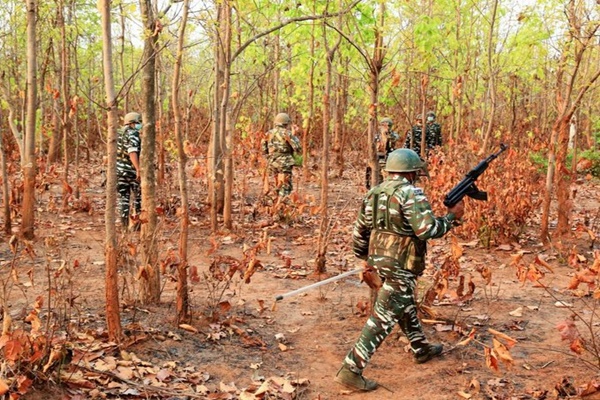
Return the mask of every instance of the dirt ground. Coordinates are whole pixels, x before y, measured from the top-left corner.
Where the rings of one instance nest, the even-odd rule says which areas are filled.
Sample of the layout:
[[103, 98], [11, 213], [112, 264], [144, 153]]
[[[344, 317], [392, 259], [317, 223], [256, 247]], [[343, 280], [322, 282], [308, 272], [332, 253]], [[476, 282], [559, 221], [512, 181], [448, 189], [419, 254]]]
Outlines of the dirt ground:
[[[198, 394], [194, 397], [147, 393], [105, 391], [106, 398], [252, 398], [244, 393], [272, 377], [299, 382], [291, 394], [266, 393], [254, 398], [339, 399], [547, 399], [576, 397], [575, 392], [598, 378], [600, 359], [587, 351], [580, 357], [569, 350], [569, 341], [562, 341], [557, 325], [576, 312], [583, 319], [576, 322], [589, 346], [595, 345], [589, 333], [598, 331], [595, 313], [597, 301], [583, 291], [566, 290], [576, 270], [566, 261], [575, 250], [581, 263], [591, 263], [600, 246], [597, 241], [592, 245], [588, 232], [576, 230], [567, 241], [546, 249], [536, 236], [539, 220], [536, 216], [518, 243], [507, 243], [484, 249], [474, 240], [458, 240], [464, 252], [460, 260], [461, 274], [472, 279], [475, 289], [472, 299], [459, 302], [441, 299], [432, 307], [435, 316], [424, 316], [424, 327], [430, 341], [443, 343], [446, 350], [443, 356], [421, 365], [414, 364], [402, 334], [396, 328], [373, 358], [364, 375], [382, 384], [374, 393], [355, 393], [332, 381], [347, 351], [351, 348], [367, 318], [370, 289], [355, 275], [275, 303], [274, 297], [319, 281], [313, 274], [319, 218], [308, 211], [287, 220], [272, 223], [252, 191], [235, 201], [236, 222], [233, 232], [222, 232], [211, 240], [201, 181], [191, 185], [192, 207], [190, 241], [190, 265], [198, 269], [199, 281], [189, 284], [194, 321], [184, 329], [174, 326], [174, 272], [166, 269], [161, 305], [143, 306], [130, 300], [135, 297], [135, 267], [123, 261], [121, 268], [122, 321], [132, 342], [125, 351], [148, 363], [163, 368], [175, 362], [178, 368], [202, 373], [202, 383], [188, 386]], [[92, 202], [91, 212], [59, 212], [60, 186], [52, 185], [39, 193], [38, 223], [31, 257], [21, 251], [14, 262], [6, 236], [0, 244], [0, 265], [8, 296], [7, 307], [15, 323], [21, 323], [37, 297], [48, 293], [48, 281], [68, 295], [70, 307], [64, 310], [69, 326], [79, 332], [101, 334], [104, 329], [104, 197], [99, 168], [91, 167], [92, 177], [84, 193]], [[327, 265], [328, 277], [361, 266], [351, 253], [351, 226], [364, 190], [351, 180], [334, 180], [331, 185], [332, 226]], [[204, 276], [215, 255], [242, 258], [242, 251], [267, 239], [269, 246], [257, 254], [262, 266], [246, 285], [236, 276], [229, 288]], [[597, 218], [600, 194], [600, 182], [583, 180], [578, 188], [574, 226], [582, 226], [586, 221], [599, 236]], [[90, 389], [70, 384], [57, 388], [54, 380], [37, 386], [22, 399], [91, 399]], [[519, 282], [512, 262], [519, 253], [527, 265], [540, 255], [552, 268], [543, 279], [546, 288]], [[513, 363], [500, 363], [497, 371], [486, 366], [485, 347], [494, 347], [490, 328], [517, 340], [510, 350]], [[429, 242], [429, 269], [419, 282], [419, 294], [431, 287], [432, 273], [450, 252], [450, 237]], [[160, 256], [176, 248], [178, 230], [176, 217], [167, 213], [161, 220]], [[58, 282], [51, 277], [63, 260], [78, 267], [69, 278]], [[138, 239], [134, 233], [122, 238], [121, 247], [135, 246]], [[319, 188], [311, 183], [300, 186], [300, 193], [318, 194]], [[15, 262], [19, 276], [18, 285], [8, 276], [10, 263]], [[485, 265], [493, 271], [489, 286], [479, 271]], [[218, 302], [220, 318], [210, 321], [206, 317]], [[256, 176], [243, 182], [250, 187], [261, 187]], [[474, 337], [467, 345], [457, 345], [473, 329]], [[176, 188], [166, 188], [169, 193], [176, 196]], [[600, 398], [596, 393], [585, 398]], [[226, 300], [231, 308], [223, 309]]]

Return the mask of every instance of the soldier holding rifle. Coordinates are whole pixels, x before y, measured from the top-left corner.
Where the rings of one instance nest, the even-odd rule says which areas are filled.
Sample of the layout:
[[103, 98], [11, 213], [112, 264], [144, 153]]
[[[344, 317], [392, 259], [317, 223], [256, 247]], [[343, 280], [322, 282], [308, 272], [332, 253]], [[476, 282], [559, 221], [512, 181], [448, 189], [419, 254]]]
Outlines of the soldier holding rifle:
[[385, 281], [379, 291], [373, 312], [355, 345], [346, 356], [334, 380], [353, 389], [371, 391], [378, 387], [377, 382], [364, 377], [362, 372], [379, 346], [391, 332], [397, 323], [409, 340], [416, 363], [423, 363], [440, 354], [443, 348], [442, 344], [430, 344], [426, 338], [417, 315], [417, 308], [414, 297], [417, 278], [425, 270], [426, 240], [444, 236], [463, 215], [464, 207], [462, 199], [448, 209], [447, 215], [440, 217], [435, 216], [425, 195], [415, 184], [425, 165], [418, 155], [411, 149], [399, 149], [390, 153], [386, 162], [386, 170], [389, 175], [385, 181], [367, 193], [354, 226], [353, 237], [354, 254], [365, 261]]

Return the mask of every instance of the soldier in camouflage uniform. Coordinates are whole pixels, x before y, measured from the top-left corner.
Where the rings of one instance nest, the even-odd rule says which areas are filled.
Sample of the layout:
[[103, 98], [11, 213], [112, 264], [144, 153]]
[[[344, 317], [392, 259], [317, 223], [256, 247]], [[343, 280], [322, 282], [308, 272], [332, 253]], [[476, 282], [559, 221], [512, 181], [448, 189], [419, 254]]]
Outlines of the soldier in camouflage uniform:
[[[393, 122], [391, 118], [382, 118], [379, 125], [379, 130], [375, 137], [377, 157], [379, 165], [379, 176], [378, 183], [383, 182], [383, 176], [382, 171], [384, 170], [386, 161], [389, 154], [398, 147], [398, 143], [400, 140], [400, 135], [396, 132], [392, 130]], [[366, 170], [366, 188], [369, 189], [371, 184], [371, 168], [369, 165]]]
[[137, 216], [141, 211], [141, 197], [139, 156], [141, 147], [140, 132], [142, 120], [140, 113], [132, 112], [126, 115], [124, 119], [124, 125], [119, 131], [117, 146], [117, 190], [119, 194], [119, 206], [121, 222], [122, 226], [127, 229], [129, 225], [129, 218], [130, 202], [131, 192], [134, 196], [134, 208]]
[[274, 120], [275, 127], [267, 133], [265, 139], [261, 142], [263, 153], [267, 158], [269, 173], [275, 176], [276, 188], [277, 194], [282, 197], [291, 194], [293, 188], [292, 181], [292, 171], [295, 161], [292, 154], [301, 152], [301, 146], [300, 141], [295, 134], [297, 128], [295, 125], [291, 130], [287, 129], [291, 122], [289, 115], [285, 113], [279, 113]]
[[383, 285], [379, 290], [373, 311], [353, 349], [349, 352], [336, 376], [336, 381], [354, 389], [369, 391], [377, 388], [377, 382], [363, 377], [362, 372], [377, 349], [397, 323], [409, 341], [416, 363], [423, 363], [440, 354], [443, 348], [442, 344], [431, 344], [427, 341], [417, 315], [417, 308], [414, 297], [417, 277], [421, 275], [425, 267], [426, 240], [441, 237], [452, 228], [454, 222], [462, 217], [464, 208], [462, 201], [452, 207], [444, 217], [435, 217], [423, 191], [414, 185], [425, 164], [414, 151], [407, 149], [397, 149], [389, 155], [385, 167], [390, 176], [381, 184], [369, 191], [364, 200], [353, 230], [353, 253], [359, 258], [367, 260], [367, 266], [372, 267], [383, 281]]
[[[426, 151], [426, 155], [434, 148], [442, 145], [441, 127], [439, 123], [436, 122], [436, 114], [432, 111], [427, 112], [426, 134], [425, 139]], [[417, 117], [417, 123], [412, 128], [406, 138], [404, 147], [413, 149], [419, 155], [421, 151], [422, 129], [422, 116], [420, 113]], [[411, 148], [411, 138], [413, 142]]]

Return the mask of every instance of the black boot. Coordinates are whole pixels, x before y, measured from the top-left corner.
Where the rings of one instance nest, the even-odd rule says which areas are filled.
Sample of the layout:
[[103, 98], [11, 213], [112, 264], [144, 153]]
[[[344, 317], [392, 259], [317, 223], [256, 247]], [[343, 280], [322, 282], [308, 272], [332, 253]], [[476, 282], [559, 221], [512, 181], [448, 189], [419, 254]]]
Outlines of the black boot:
[[443, 350], [443, 344], [428, 344], [425, 348], [421, 349], [414, 354], [416, 364], [421, 364], [427, 362], [432, 358], [441, 354]]

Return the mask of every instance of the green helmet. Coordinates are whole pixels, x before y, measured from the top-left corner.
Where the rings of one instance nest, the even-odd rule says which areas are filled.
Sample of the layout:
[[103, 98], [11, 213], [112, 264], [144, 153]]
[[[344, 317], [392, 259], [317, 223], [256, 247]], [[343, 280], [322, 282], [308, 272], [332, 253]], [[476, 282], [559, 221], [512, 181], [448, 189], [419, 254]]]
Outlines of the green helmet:
[[393, 122], [391, 118], [387, 118], [387, 117], [380, 120], [380, 125], [387, 124], [390, 128], [393, 124]]
[[421, 114], [417, 114], [416, 116], [416, 120], [420, 121], [423, 120], [423, 115]]
[[427, 117], [433, 117], [434, 119], [436, 118], [436, 114], [432, 111], [428, 111], [427, 113]]
[[419, 156], [416, 152], [410, 149], [402, 148], [393, 151], [388, 156], [386, 163], [385, 170], [388, 172], [414, 172], [425, 168], [426, 164]]
[[124, 118], [124, 124], [127, 125], [131, 123], [141, 123], [141, 116], [139, 113], [135, 112], [131, 112], [127, 114], [126, 114]]
[[288, 125], [291, 121], [291, 120], [288, 114], [286, 113], [280, 113], [276, 115], [274, 119], [274, 124], [277, 126], [284, 126]]

